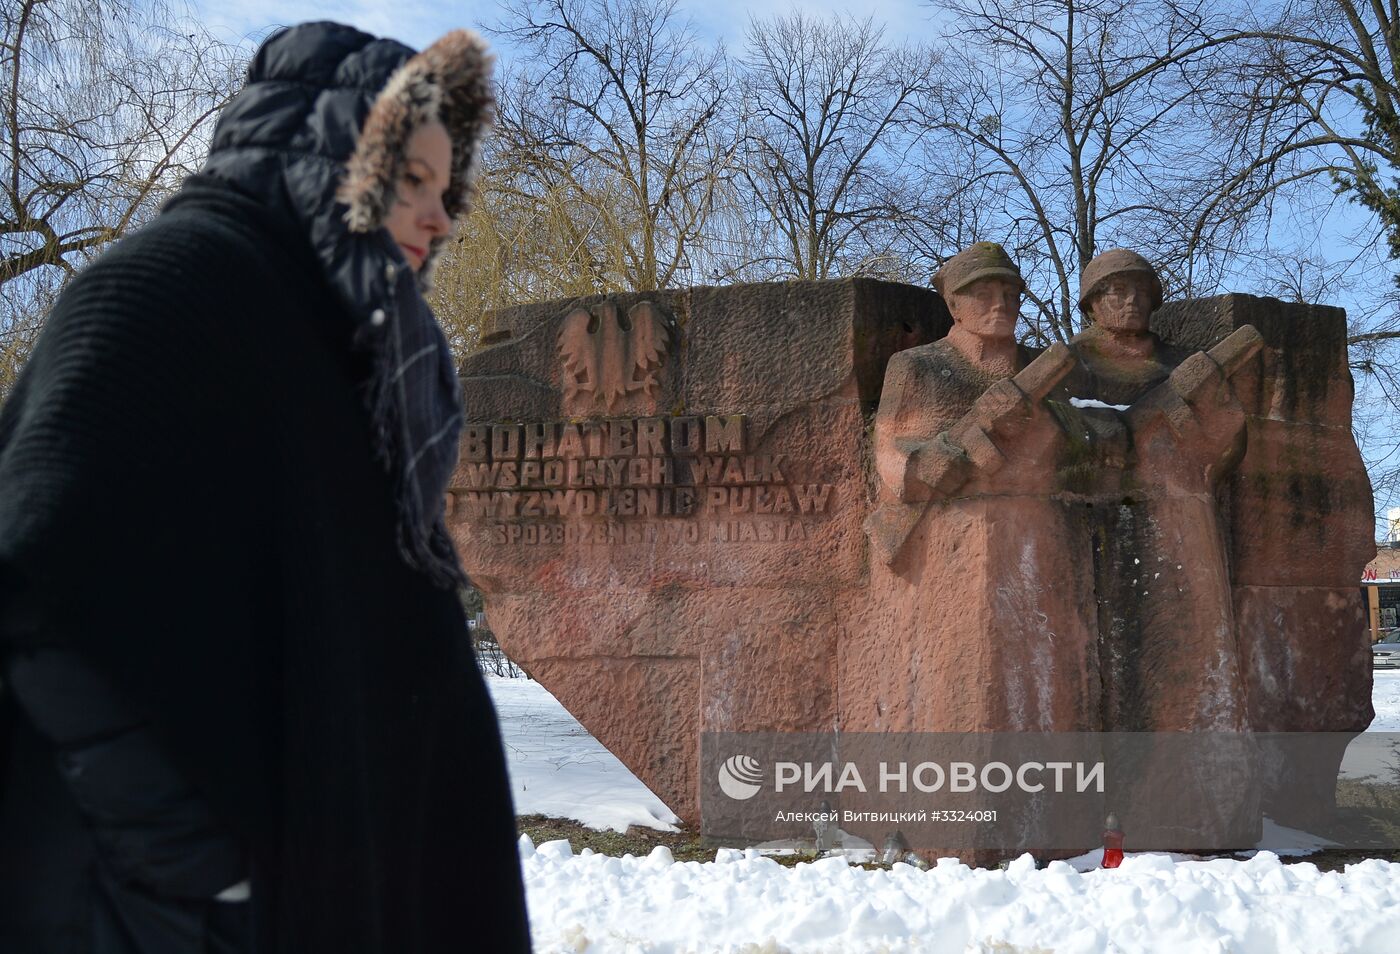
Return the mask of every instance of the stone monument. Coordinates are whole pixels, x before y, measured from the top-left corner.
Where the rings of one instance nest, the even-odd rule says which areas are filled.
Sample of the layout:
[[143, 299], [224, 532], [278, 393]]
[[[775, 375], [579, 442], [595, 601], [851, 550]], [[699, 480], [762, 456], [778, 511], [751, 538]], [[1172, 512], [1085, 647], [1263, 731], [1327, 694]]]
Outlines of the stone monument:
[[[1164, 305], [1152, 266], [1130, 252], [1107, 252], [1084, 272], [1085, 333], [1036, 355], [1012, 339], [1022, 278], [1001, 248], [983, 242], [950, 260], [935, 280], [940, 293], [861, 278], [617, 295], [514, 308], [497, 314], [484, 346], [461, 369], [468, 424], [448, 503], [450, 527], [502, 646], [687, 822], [699, 823], [699, 742], [702, 732], [1357, 731], [1371, 719], [1364, 612], [1355, 584], [1369, 555], [1371, 491], [1349, 430], [1351, 391], [1341, 310], [1235, 295]], [[1328, 768], [1282, 761], [1261, 769], [1288, 778], [1305, 769], [1325, 801]], [[1228, 809], [1208, 809], [1203, 838], [1248, 824]]]

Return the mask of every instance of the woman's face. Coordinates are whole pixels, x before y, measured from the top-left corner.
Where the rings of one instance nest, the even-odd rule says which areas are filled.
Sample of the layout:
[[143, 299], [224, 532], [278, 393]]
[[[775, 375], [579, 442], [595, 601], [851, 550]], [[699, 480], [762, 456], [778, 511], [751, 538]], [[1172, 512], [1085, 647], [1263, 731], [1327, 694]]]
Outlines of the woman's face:
[[444, 208], [443, 198], [450, 183], [452, 151], [449, 135], [441, 122], [434, 120], [418, 126], [408, 139], [401, 178], [397, 184], [396, 199], [383, 224], [398, 245], [415, 273], [424, 265], [432, 239], [448, 233], [453, 223]]

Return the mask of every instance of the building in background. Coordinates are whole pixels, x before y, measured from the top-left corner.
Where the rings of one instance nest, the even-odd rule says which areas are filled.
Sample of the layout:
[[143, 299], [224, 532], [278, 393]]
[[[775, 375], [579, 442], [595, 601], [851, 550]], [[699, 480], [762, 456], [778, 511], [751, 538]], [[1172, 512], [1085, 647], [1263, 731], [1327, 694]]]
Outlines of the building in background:
[[1400, 508], [1391, 508], [1387, 514], [1388, 530], [1386, 539], [1378, 544], [1376, 557], [1363, 570], [1362, 588], [1367, 598], [1368, 614], [1372, 642], [1378, 641], [1384, 632], [1400, 629]]

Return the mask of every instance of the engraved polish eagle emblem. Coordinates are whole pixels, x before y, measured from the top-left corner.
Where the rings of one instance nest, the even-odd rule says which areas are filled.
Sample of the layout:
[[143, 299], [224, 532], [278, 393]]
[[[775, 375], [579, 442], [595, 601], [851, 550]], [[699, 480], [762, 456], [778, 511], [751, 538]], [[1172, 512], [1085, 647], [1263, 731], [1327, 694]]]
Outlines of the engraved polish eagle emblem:
[[654, 399], [658, 375], [674, 335], [670, 321], [653, 302], [639, 302], [622, 314], [614, 302], [606, 301], [591, 309], [576, 308], [564, 318], [558, 340], [563, 369], [564, 400], [572, 404], [579, 395], [588, 395], [593, 405], [610, 413], [629, 394], [641, 392]]

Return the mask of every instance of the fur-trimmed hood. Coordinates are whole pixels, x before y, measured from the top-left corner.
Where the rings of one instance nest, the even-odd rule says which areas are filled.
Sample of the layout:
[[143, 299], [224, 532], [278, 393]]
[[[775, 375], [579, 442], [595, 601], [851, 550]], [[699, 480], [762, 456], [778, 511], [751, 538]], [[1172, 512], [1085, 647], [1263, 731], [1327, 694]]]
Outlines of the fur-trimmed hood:
[[[453, 144], [451, 183], [445, 203], [447, 214], [455, 219], [469, 210], [474, 193], [482, 139], [494, 117], [494, 98], [490, 83], [491, 59], [479, 37], [469, 31], [459, 30], [449, 33], [406, 62], [390, 78], [369, 112], [336, 197], [348, 207], [344, 217], [352, 232], [368, 232], [382, 225], [388, 213], [403, 167], [407, 141], [418, 126], [435, 118], [442, 121]], [[439, 247], [446, 237], [440, 237], [434, 244]]]
[[[251, 59], [246, 84], [220, 115], [207, 163], [195, 179], [205, 184], [212, 180], [252, 197], [269, 211], [279, 228], [305, 238], [334, 298], [344, 308], [346, 343], [369, 355], [372, 369], [362, 388], [377, 454], [393, 479], [400, 516], [400, 547], [407, 562], [447, 588], [464, 580], [442, 518], [443, 493], [455, 463], [461, 419], [460, 392], [448, 345], [422, 295], [445, 237], [434, 240], [427, 264], [415, 275], [383, 223], [395, 195], [408, 139], [419, 122], [441, 119], [453, 144], [451, 183], [444, 203], [448, 214], [457, 217], [469, 209], [482, 139], [495, 114], [490, 75], [492, 61], [480, 39], [466, 30], [449, 33], [420, 54], [393, 40], [378, 39], [344, 25], [320, 22], [285, 29], [268, 39]], [[333, 323], [341, 317], [328, 307], [328, 317]]]
[[[494, 119], [493, 60], [481, 38], [467, 30], [451, 31], [419, 54], [398, 41], [376, 38], [340, 23], [316, 22], [285, 29], [266, 40], [250, 62], [246, 84], [220, 115], [204, 172], [253, 196], [279, 212], [290, 212], [320, 259], [329, 279], [361, 321], [371, 318], [387, 290], [369, 276], [383, 273], [387, 260], [407, 268], [395, 244], [379, 231], [393, 200], [408, 138], [419, 123], [435, 117], [444, 123], [454, 147], [451, 186], [444, 205], [454, 219], [470, 210], [483, 139]], [[420, 271], [420, 283], [425, 289], [431, 268]], [[430, 263], [445, 241], [443, 237], [430, 252]]]

